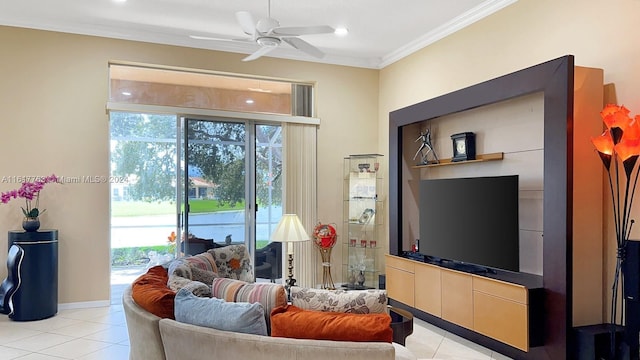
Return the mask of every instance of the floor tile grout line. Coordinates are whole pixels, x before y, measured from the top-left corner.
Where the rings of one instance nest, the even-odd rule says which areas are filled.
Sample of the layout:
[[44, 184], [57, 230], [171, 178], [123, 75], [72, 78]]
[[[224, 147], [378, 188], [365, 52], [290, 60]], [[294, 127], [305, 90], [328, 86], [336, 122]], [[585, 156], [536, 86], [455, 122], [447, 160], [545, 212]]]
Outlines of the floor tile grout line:
[[435, 359], [438, 354], [438, 350], [439, 351], [442, 344], [443, 343], [446, 336], [446, 334], [444, 335], [442, 335], [433, 355], [432, 358]]

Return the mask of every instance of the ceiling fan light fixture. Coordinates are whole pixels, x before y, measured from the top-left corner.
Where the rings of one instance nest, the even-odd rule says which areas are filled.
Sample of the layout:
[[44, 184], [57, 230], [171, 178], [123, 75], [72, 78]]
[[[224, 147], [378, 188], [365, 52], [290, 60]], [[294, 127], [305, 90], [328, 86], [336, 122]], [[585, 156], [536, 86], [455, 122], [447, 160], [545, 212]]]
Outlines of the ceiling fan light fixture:
[[278, 21], [272, 18], [266, 18], [259, 20], [256, 25], [256, 28], [260, 33], [265, 34], [269, 33], [272, 29], [279, 27], [280, 27], [280, 25]]
[[337, 27], [334, 32], [335, 35], [340, 36], [344, 36], [348, 35], [349, 31], [346, 27]]
[[280, 45], [281, 41], [280, 38], [264, 36], [266, 37], [261, 37], [256, 40], [259, 45], [266, 47], [276, 47]]

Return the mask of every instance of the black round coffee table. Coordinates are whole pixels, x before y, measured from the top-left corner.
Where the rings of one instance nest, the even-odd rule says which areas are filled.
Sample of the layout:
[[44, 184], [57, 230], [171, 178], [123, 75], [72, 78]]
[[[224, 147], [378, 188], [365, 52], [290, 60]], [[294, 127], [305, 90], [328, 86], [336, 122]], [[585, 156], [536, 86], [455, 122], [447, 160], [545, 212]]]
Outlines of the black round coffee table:
[[393, 341], [399, 344], [404, 346], [405, 344], [406, 337], [413, 333], [413, 315], [409, 312], [405, 310], [392, 306], [388, 306], [390, 316], [392, 320], [391, 325], [393, 332]]

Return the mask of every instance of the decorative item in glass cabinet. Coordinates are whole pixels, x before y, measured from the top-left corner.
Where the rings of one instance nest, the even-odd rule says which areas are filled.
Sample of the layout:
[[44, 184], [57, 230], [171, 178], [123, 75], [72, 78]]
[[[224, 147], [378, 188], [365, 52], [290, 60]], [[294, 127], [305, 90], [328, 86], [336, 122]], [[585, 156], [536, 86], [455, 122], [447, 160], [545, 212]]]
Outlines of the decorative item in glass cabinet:
[[360, 172], [369, 172], [370, 164], [368, 163], [361, 163], [357, 165]]
[[358, 274], [356, 278], [357, 283], [360, 288], [364, 287], [365, 279], [364, 272], [361, 270]]
[[359, 219], [358, 222], [360, 224], [366, 225], [367, 224], [371, 221], [371, 219], [375, 213], [375, 210], [371, 209], [372, 208], [368, 208], [364, 210]]
[[347, 279], [348, 287], [349, 288], [354, 288], [356, 280], [356, 276], [355, 271], [352, 267], [349, 271], [349, 274]]

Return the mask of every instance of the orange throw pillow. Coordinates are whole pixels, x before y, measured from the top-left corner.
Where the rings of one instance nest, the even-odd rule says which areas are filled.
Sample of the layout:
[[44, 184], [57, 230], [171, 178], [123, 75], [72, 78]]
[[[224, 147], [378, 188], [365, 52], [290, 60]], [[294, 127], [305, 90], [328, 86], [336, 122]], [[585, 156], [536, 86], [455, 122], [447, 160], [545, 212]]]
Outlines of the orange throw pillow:
[[271, 336], [304, 339], [364, 342], [386, 342], [391, 343], [393, 339], [393, 332], [390, 326], [392, 318], [387, 314], [363, 314], [326, 312], [303, 310], [291, 305], [274, 308], [271, 313]]
[[138, 277], [132, 284], [132, 297], [137, 304], [149, 312], [161, 318], [166, 318], [175, 319], [174, 310], [174, 301], [176, 293], [167, 287], [168, 275], [168, 270], [161, 266], [156, 266], [151, 268], [144, 274]]

